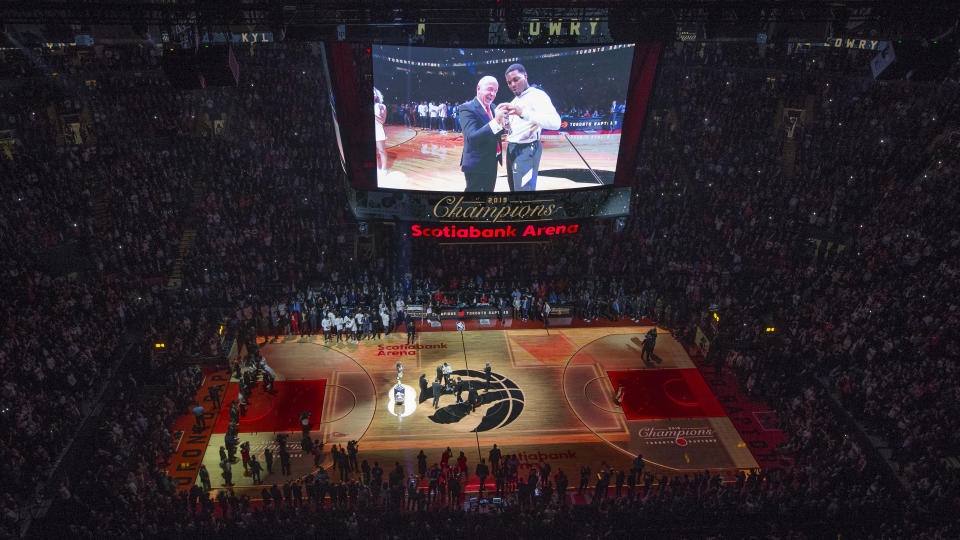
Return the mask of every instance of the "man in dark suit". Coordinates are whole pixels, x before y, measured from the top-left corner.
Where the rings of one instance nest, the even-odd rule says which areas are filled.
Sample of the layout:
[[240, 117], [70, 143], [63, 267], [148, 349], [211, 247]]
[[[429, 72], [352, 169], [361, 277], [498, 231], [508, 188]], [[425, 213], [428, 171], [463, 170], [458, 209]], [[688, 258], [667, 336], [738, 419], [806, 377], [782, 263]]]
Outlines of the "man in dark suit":
[[469, 390], [468, 397], [468, 402], [470, 406], [470, 412], [475, 412], [479, 403], [479, 395], [475, 387], [471, 386]]
[[432, 383], [433, 403], [434, 409], [438, 409], [439, 400], [442, 393], [442, 387], [440, 381], [439, 377]]
[[498, 161], [501, 150], [500, 134], [503, 130], [502, 123], [505, 112], [492, 110], [491, 105], [497, 94], [499, 84], [495, 77], [485, 76], [478, 81], [476, 98], [460, 106], [460, 120], [462, 128], [464, 144], [461, 162], [461, 169], [465, 174], [467, 192], [493, 192], [495, 187]]

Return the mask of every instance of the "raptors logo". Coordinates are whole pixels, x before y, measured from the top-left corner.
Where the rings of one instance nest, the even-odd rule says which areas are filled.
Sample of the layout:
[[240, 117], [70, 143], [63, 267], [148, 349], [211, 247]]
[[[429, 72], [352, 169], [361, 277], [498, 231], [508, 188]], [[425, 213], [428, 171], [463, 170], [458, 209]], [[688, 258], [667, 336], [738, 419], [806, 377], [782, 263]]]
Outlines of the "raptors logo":
[[[476, 389], [479, 401], [478, 412], [482, 406], [493, 404], [486, 409], [480, 422], [471, 432], [481, 432], [506, 426], [519, 416], [524, 406], [524, 395], [514, 382], [496, 373], [492, 373], [488, 387], [484, 372], [473, 370], [454, 370], [451, 375], [461, 377], [465, 386], [463, 393], [464, 402], [449, 404], [440, 408], [428, 418], [439, 424], [453, 424], [461, 422], [469, 415], [472, 407], [467, 401], [471, 389]], [[434, 398], [432, 389], [422, 392], [419, 399], [420, 403]], [[443, 394], [455, 395], [455, 392], [444, 391]]]

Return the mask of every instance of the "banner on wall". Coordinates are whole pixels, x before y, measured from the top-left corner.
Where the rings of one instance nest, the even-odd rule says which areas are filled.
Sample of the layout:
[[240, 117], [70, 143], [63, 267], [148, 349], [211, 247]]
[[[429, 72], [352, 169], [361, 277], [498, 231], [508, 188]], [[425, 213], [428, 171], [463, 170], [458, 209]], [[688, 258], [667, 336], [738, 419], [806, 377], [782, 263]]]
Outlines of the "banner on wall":
[[603, 190], [542, 193], [526, 195], [508, 193], [493, 195], [485, 195], [476, 193], [436, 194], [411, 192], [361, 191], [354, 192], [350, 203], [357, 220], [397, 219], [406, 221], [490, 224], [499, 223], [538, 223], [589, 218], [617, 217], [629, 215], [631, 195], [631, 188], [611, 187]]

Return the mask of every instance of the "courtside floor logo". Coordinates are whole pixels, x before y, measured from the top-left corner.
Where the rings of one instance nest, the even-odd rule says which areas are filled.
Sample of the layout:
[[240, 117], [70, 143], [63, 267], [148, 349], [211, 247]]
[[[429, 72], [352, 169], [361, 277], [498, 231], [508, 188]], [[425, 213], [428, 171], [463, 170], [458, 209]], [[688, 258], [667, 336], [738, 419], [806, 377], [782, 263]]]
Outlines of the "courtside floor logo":
[[[455, 424], [465, 420], [470, 414], [471, 406], [468, 402], [470, 389], [476, 389], [478, 393], [478, 407], [492, 404], [484, 413], [480, 423], [470, 432], [481, 432], [504, 427], [514, 421], [522, 412], [524, 405], [524, 395], [515, 382], [496, 373], [491, 373], [489, 387], [487, 386], [485, 372], [474, 370], [456, 370], [452, 372], [452, 378], [461, 377], [466, 386], [462, 393], [464, 403], [454, 403], [442, 407], [428, 418], [437, 424]], [[420, 394], [419, 403], [433, 399], [433, 387], [429, 387]], [[455, 395], [455, 393], [444, 392], [440, 395]]]
[[652, 427], [650, 428], [643, 428], [638, 431], [638, 435], [642, 444], [653, 445], [670, 445], [685, 446], [693, 444], [717, 443], [717, 434], [711, 427], [693, 428], [684, 428], [678, 427], [658, 428]]
[[447, 349], [447, 344], [444, 342], [432, 344], [409, 344], [387, 345], [377, 345], [377, 356], [415, 356], [418, 350], [443, 349]]

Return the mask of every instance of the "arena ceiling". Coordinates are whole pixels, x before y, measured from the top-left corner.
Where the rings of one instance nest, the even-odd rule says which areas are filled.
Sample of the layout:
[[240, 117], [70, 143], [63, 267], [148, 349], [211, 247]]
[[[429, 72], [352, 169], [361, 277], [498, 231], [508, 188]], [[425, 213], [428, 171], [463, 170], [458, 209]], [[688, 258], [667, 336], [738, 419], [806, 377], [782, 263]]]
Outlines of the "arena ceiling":
[[722, 37], [724, 27], [752, 29], [773, 23], [788, 26], [794, 24], [841, 24], [847, 28], [863, 23], [886, 36], [901, 39], [929, 38], [957, 25], [958, 12], [952, 2], [892, 2], [888, 0], [841, 0], [828, 2], [807, 0], [749, 1], [711, 0], [631, 0], [446, 0], [432, 3], [410, 0], [372, 1], [364, 0], [175, 0], [112, 1], [108, 0], [6, 0], [0, 3], [0, 23], [8, 33], [19, 25], [45, 25], [55, 31], [57, 26], [67, 26], [72, 33], [102, 33], [112, 26], [139, 29], [153, 27], [167, 28], [188, 25], [203, 29], [228, 28], [236, 32], [269, 31], [276, 33], [291, 29], [298, 40], [316, 34], [314, 39], [332, 39], [337, 26], [400, 27], [427, 24], [439, 26], [505, 24], [521, 25], [531, 21], [553, 19], [591, 19], [621, 25], [642, 25], [675, 30], [677, 24], [717, 24], [720, 30], [713, 33]]

